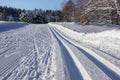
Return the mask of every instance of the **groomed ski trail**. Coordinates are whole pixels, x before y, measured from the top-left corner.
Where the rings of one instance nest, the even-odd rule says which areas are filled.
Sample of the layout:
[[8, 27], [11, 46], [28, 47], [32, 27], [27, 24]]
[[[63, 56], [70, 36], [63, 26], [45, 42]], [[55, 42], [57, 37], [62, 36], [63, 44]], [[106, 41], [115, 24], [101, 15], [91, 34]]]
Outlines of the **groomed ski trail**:
[[61, 36], [60, 37], [68, 42], [73, 45], [84, 53], [84, 55], [88, 57], [96, 66], [97, 64], [97, 67], [101, 69], [107, 76], [109, 76], [108, 80], [110, 80], [110, 78], [115, 80], [119, 80], [120, 78], [120, 69], [105, 59], [98, 55], [96, 53], [89, 49], [84, 47], [84, 46], [79, 45], [81, 44], [77, 44], [71, 40], [64, 36], [62, 35], [65, 33], [60, 33], [59, 30], [57, 30], [54, 26], [54, 25], [49, 24], [50, 28], [52, 28], [52, 30], [57, 36]]

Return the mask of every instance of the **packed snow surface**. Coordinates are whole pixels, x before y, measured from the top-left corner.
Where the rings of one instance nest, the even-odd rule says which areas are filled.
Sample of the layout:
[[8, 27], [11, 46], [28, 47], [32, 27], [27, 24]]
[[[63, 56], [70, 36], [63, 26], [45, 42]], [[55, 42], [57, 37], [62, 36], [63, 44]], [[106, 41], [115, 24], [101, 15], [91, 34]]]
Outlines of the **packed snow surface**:
[[31, 24], [20, 22], [10, 22], [0, 21], [0, 80], [120, 80], [120, 31], [119, 26], [103, 24], [95, 24], [87, 26], [79, 25], [75, 23], [68, 23], [64, 22], [60, 23], [38, 24]]
[[52, 57], [54, 48], [54, 44], [52, 40], [52, 37], [50, 31], [47, 26], [48, 25], [40, 25], [21, 23], [15, 23], [11, 22], [13, 23], [6, 23], [0, 24], [0, 61], [0, 79], [5, 80], [49, 80], [53, 79], [54, 76], [53, 73], [55, 71], [54, 69], [54, 65], [53, 61], [54, 57]]
[[[83, 45], [86, 45], [97, 49], [103, 52], [102, 54], [104, 55], [106, 54], [111, 56], [116, 58], [117, 60], [118, 58], [117, 63], [116, 61], [112, 61], [115, 62], [116, 65], [120, 67], [120, 62], [118, 60], [120, 60], [120, 26], [111, 25], [109, 26], [104, 24], [103, 26], [99, 25], [89, 25], [87, 26], [77, 25], [74, 23], [57, 23], [53, 25], [57, 25], [55, 26], [60, 32], [64, 33], [64, 35], [70, 38], [75, 40], [76, 41], [80, 43], [83, 43]], [[105, 54], [103, 54], [104, 52]]]

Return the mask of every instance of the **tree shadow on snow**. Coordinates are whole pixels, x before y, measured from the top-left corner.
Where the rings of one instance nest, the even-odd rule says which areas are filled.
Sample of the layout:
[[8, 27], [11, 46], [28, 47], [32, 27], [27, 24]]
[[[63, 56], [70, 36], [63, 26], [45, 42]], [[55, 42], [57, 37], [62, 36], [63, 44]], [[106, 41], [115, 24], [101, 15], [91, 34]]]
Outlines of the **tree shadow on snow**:
[[11, 22], [8, 22], [4, 23], [0, 23], [0, 32], [2, 32], [10, 30], [19, 28], [24, 27], [29, 24], [27, 23], [23, 23]]

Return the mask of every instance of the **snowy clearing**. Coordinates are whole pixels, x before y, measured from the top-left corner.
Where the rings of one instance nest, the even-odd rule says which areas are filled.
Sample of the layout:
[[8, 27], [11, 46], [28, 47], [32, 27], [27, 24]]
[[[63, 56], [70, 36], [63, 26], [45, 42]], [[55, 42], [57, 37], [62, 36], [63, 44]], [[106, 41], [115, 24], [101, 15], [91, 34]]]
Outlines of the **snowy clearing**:
[[119, 80], [120, 78], [120, 36], [120, 32], [119, 28], [113, 26], [106, 25], [108, 26], [98, 25], [91, 25], [87, 26], [77, 25], [74, 23], [60, 23], [38, 24], [30, 24], [18, 22], [8, 22], [0, 21], [0, 80]]

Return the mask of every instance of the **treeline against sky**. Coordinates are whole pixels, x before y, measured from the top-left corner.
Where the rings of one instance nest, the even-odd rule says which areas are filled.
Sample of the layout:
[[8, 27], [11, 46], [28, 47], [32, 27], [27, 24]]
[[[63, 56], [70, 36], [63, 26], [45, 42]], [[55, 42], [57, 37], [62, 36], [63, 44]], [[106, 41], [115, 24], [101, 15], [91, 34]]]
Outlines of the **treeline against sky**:
[[98, 23], [106, 23], [115, 24], [119, 24], [120, 26], [120, 0], [67, 0], [67, 1], [64, 5], [62, 11], [62, 12], [64, 16], [64, 20], [67, 21], [72, 21], [81, 22], [83, 24]]
[[29, 10], [25, 10], [9, 7], [7, 7], [3, 6], [5, 7], [0, 6], [0, 20], [5, 21], [22, 21], [32, 23], [45, 23], [50, 22], [54, 22], [58, 21], [56, 22], [63, 21], [62, 17], [63, 18], [62, 12], [59, 10], [53, 10], [55, 11], [51, 10], [43, 10], [39, 9]]

